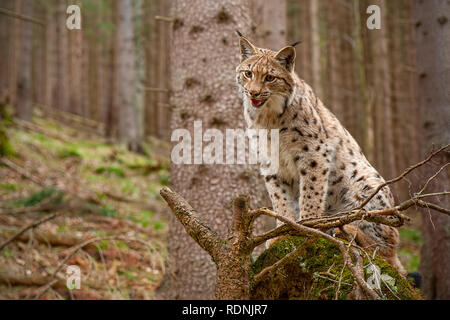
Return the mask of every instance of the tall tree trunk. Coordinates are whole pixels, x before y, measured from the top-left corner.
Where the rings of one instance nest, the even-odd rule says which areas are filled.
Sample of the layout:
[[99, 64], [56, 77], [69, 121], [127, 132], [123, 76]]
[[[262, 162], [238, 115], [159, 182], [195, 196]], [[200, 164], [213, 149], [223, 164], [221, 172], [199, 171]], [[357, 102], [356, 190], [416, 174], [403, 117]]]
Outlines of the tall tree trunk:
[[[70, 45], [69, 58], [69, 62], [68, 66], [70, 71], [70, 79], [69, 104], [70, 104], [69, 108], [70, 112], [78, 115], [82, 115], [84, 108], [82, 104], [82, 83], [83, 61], [83, 30], [74, 29], [69, 32], [69, 41]], [[74, 2], [81, 7], [81, 13], [83, 10], [82, 3], [79, 1]]]
[[120, 140], [126, 143], [130, 151], [140, 151], [140, 137], [141, 133], [138, 124], [138, 112], [136, 94], [136, 50], [134, 40], [135, 31], [134, 28], [134, 9], [132, 0], [119, 0], [118, 5], [117, 40], [119, 46], [116, 58], [117, 76], [120, 79], [118, 89], [118, 103], [120, 115], [119, 122], [119, 136]]
[[286, 12], [286, 0], [276, 1], [266, 1], [252, 0], [251, 3], [252, 20], [254, 27], [255, 40], [253, 42], [255, 45], [277, 51], [281, 49], [282, 47], [287, 45], [286, 40], [287, 33]]
[[[22, 21], [21, 34], [21, 45], [18, 74], [17, 91], [17, 107], [16, 105], [17, 116], [22, 119], [30, 121], [32, 117], [33, 104], [32, 97], [33, 92], [32, 89], [32, 54], [33, 32], [33, 27], [32, 23]], [[22, 8], [21, 12], [23, 15], [31, 17], [33, 12], [33, 4], [32, 0], [22, 0]]]
[[[10, 60], [9, 85], [10, 83], [9, 92], [9, 98], [11, 105], [17, 105], [17, 90], [18, 72], [20, 55], [21, 47], [21, 26], [23, 22], [18, 19], [14, 19], [11, 21], [12, 27], [12, 33], [11, 40], [12, 38], [12, 43], [10, 47]], [[14, 0], [14, 12], [21, 13], [22, 0]]]
[[54, 47], [55, 69], [54, 67], [55, 74], [53, 92], [54, 107], [60, 110], [68, 111], [69, 102], [68, 61], [68, 37], [66, 23], [66, 7], [65, 1], [51, 1], [56, 7], [55, 15], [56, 33], [56, 43]]
[[110, 60], [109, 82], [110, 90], [110, 94], [108, 98], [107, 106], [106, 123], [106, 136], [111, 139], [118, 137], [119, 105], [118, 90], [119, 86], [118, 69], [118, 57], [119, 43], [117, 42], [118, 26], [118, 4], [116, 0], [110, 4], [112, 20], [115, 25], [113, 33], [113, 37], [111, 45]]
[[157, 14], [156, 0], [143, 1], [143, 11], [145, 15], [151, 18], [145, 19], [144, 24], [142, 37], [144, 38], [145, 56], [146, 65], [145, 69], [146, 75], [146, 80], [145, 82], [147, 89], [145, 91], [145, 107], [144, 111], [145, 117], [145, 136], [149, 135], [156, 136], [157, 129], [154, 122], [155, 118], [155, 92], [147, 88], [152, 88], [157, 87], [156, 67], [157, 69], [156, 60], [157, 54], [155, 45], [156, 33], [156, 26], [158, 22], [154, 18]]
[[[424, 141], [424, 147], [428, 152], [434, 144], [434, 148], [450, 143], [450, 92], [448, 86], [450, 82], [450, 25], [448, 13], [450, 12], [450, 3], [444, 0], [426, 1], [415, 0], [414, 9], [416, 22], [417, 42], [417, 60], [419, 76], [419, 94], [421, 110], [421, 117]], [[423, 218], [423, 244], [421, 258], [421, 271], [424, 277], [423, 292], [428, 299], [450, 299], [450, 217], [439, 213], [425, 211]], [[431, 192], [447, 190], [450, 184], [450, 172], [448, 167], [439, 177], [427, 191]], [[427, 166], [426, 175], [430, 176], [440, 168], [444, 163], [449, 162], [449, 153], [443, 153], [438, 160]], [[441, 207], [450, 208], [450, 197], [443, 197], [436, 199]]]
[[[171, 85], [172, 89], [171, 104], [176, 108], [172, 115], [171, 129], [184, 128], [190, 131], [193, 138], [193, 120], [202, 120], [203, 130], [213, 127], [225, 133], [225, 128], [244, 128], [241, 99], [235, 88], [235, 69], [239, 61], [238, 37], [235, 32], [236, 28], [246, 35], [250, 34], [251, 24], [248, 1], [244, 0], [230, 0], [220, 1], [197, 0], [188, 2], [177, 0], [173, 2], [172, 15], [174, 19], [171, 55]], [[259, 199], [265, 191], [261, 178], [255, 174], [254, 168], [246, 165], [177, 165], [172, 163], [170, 180], [173, 188], [182, 194], [199, 212], [203, 221], [213, 227], [221, 236], [225, 236], [230, 225], [232, 214], [231, 201], [236, 193], [250, 194], [254, 206], [261, 205]], [[214, 291], [215, 267], [209, 256], [188, 236], [180, 223], [172, 215], [169, 226], [170, 230], [168, 247], [167, 272], [162, 285], [157, 293], [158, 298], [185, 299], [205, 299], [212, 298]]]
[[311, 84], [313, 89], [318, 97], [322, 99], [323, 96], [320, 76], [321, 68], [320, 62], [321, 58], [320, 38], [319, 15], [319, 0], [310, 0], [310, 22], [311, 44], [311, 61], [310, 61], [312, 72], [312, 80]]
[[[12, 64], [14, 37], [14, 25], [15, 19], [6, 15], [0, 15], [0, 43], [8, 45], [0, 45], [0, 68], [2, 71], [0, 74], [0, 103], [9, 103], [11, 99], [10, 94], [10, 81], [12, 69]], [[14, 5], [15, 5], [13, 0], [6, 0], [2, 2], [2, 7], [9, 10], [14, 11]]]

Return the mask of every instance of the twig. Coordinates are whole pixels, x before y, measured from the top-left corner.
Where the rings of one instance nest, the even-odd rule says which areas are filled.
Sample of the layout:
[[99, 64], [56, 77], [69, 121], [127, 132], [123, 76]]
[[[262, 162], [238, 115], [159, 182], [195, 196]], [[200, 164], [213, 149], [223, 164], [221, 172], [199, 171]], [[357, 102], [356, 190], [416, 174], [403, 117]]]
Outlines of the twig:
[[420, 200], [417, 200], [415, 204], [421, 207], [429, 209], [432, 209], [448, 215], [450, 216], [450, 210], [446, 209], [436, 205], [436, 204], [431, 203]]
[[154, 17], [155, 19], [156, 20], [172, 23], [176, 20], [175, 19], [171, 17], [160, 16], [158, 15]]
[[395, 178], [387, 181], [382, 184], [381, 184], [373, 191], [371, 195], [364, 200], [356, 209], [362, 209], [380, 190], [384, 187], [400, 180], [412, 171], [417, 168], [427, 163], [428, 162], [435, 156], [450, 146], [450, 144], [445, 145], [447, 146], [442, 147], [439, 149], [430, 154], [426, 159], [412, 166], [405, 170], [402, 174]]
[[46, 284], [47, 285], [42, 286], [42, 289], [39, 289], [40, 292], [39, 293], [35, 298], [35, 299], [39, 299], [44, 295], [46, 291], [58, 282], [58, 281], [59, 280], [55, 279]]
[[163, 187], [160, 192], [161, 196], [165, 199], [172, 211], [184, 227], [187, 233], [206, 251], [211, 255], [212, 259], [216, 262], [221, 253], [222, 243], [219, 235], [203, 222], [196, 217], [195, 210], [191, 207], [189, 203], [178, 194], [166, 187]]
[[443, 192], [439, 192], [427, 194], [419, 195], [416, 196], [415, 199], [420, 199], [428, 197], [440, 196], [445, 195], [450, 195], [450, 192], [445, 191]]
[[313, 238], [309, 238], [298, 248], [291, 252], [275, 263], [265, 268], [255, 275], [253, 279], [256, 283], [260, 281], [268, 275], [277, 269], [293, 260], [294, 259], [302, 253], [302, 249], [307, 245], [310, 244], [312, 239], [315, 239]]
[[166, 93], [170, 92], [169, 89], [164, 88], [148, 87], [144, 87], [144, 90], [152, 92], [166, 92]]
[[0, 252], [7, 245], [13, 241], [21, 235], [28, 230], [36, 227], [56, 217], [61, 214], [61, 212], [57, 212], [41, 219], [23, 228], [18, 232], [14, 235], [1, 244], [0, 245]]
[[417, 194], [417, 195], [421, 195], [425, 190], [428, 186], [431, 181], [444, 169], [449, 165], [450, 165], [450, 163], [447, 163], [439, 169], [434, 175], [429, 178], [423, 187]]
[[36, 184], [43, 187], [47, 187], [44, 183], [21, 167], [10, 160], [6, 158], [0, 158], [0, 163], [1, 163], [7, 166], [11, 169], [25, 177]]
[[46, 27], [46, 23], [44, 21], [31, 17], [20, 14], [13, 11], [7, 10], [9, 9], [0, 8], [0, 14], [2, 14], [15, 18], [25, 21], [30, 22]]

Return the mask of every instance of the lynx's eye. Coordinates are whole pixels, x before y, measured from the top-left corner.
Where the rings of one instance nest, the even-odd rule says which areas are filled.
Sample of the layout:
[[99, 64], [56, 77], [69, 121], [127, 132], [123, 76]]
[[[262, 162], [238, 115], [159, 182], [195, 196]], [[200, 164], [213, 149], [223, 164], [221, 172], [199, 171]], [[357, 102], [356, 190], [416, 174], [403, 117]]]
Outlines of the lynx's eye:
[[268, 74], [265, 76], [265, 81], [267, 82], [271, 82], [275, 81], [276, 78], [272, 75]]
[[249, 79], [251, 79], [253, 77], [253, 73], [252, 72], [247, 70], [247, 71], [244, 72], [244, 76]]

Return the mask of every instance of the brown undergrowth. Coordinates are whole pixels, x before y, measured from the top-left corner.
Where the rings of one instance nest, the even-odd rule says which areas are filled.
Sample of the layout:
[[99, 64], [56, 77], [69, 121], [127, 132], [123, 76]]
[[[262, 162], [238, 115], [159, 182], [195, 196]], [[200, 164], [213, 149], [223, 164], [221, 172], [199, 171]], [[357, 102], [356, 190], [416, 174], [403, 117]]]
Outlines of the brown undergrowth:
[[[155, 140], [147, 144], [147, 157], [127, 152], [123, 147], [110, 144], [99, 136], [92, 134], [88, 137], [80, 130], [57, 121], [35, 118], [33, 125], [24, 124], [8, 126], [7, 133], [17, 156], [0, 159], [0, 299], [150, 299], [164, 272], [167, 226], [167, 209], [162, 205], [158, 195], [159, 188], [167, 183], [167, 159], [160, 155], [167, 154], [167, 147]], [[69, 290], [66, 286], [66, 270], [69, 265], [79, 266], [81, 273], [81, 290]]]

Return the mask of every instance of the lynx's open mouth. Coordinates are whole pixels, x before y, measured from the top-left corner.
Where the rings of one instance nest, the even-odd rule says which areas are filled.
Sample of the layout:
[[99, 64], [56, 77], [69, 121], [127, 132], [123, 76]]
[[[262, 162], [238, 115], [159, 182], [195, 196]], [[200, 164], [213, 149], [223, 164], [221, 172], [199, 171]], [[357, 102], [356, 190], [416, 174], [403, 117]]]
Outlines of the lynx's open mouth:
[[266, 101], [267, 100], [262, 99], [264, 100], [251, 99], [251, 102], [254, 107], [258, 108], [262, 106]]

